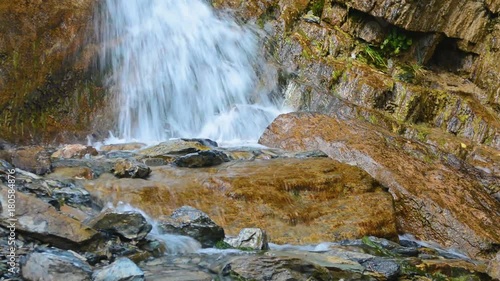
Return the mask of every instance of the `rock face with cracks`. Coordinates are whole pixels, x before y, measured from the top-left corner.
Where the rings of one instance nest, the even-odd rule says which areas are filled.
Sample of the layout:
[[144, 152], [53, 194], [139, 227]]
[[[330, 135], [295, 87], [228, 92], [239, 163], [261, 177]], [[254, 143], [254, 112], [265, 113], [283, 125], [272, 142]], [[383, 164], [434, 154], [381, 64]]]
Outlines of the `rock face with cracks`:
[[266, 130], [259, 141], [261, 144], [291, 150], [304, 150], [321, 149], [331, 158], [344, 163], [360, 167], [389, 189], [394, 198], [399, 232], [414, 233], [419, 239], [436, 241], [449, 247], [456, 247], [465, 251], [470, 255], [488, 257], [495, 252], [495, 247], [500, 243], [500, 203], [488, 194], [477, 179], [453, 167], [453, 158], [448, 159], [449, 155], [432, 154], [432, 147], [427, 147], [417, 142], [409, 141], [379, 129], [375, 131], [370, 125], [362, 122], [339, 120], [325, 115], [313, 113], [292, 113], [279, 116]]

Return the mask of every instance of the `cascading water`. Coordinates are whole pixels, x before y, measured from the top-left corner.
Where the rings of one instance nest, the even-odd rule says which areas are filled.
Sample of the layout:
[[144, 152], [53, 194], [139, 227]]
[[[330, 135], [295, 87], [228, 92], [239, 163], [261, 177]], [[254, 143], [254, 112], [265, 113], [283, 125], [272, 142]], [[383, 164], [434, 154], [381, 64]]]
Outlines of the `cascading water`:
[[239, 26], [232, 19], [218, 17], [209, 5], [203, 0], [106, 0], [103, 24], [100, 28], [105, 45], [103, 65], [111, 66], [110, 85], [117, 94], [119, 108], [118, 127], [118, 137], [130, 140], [159, 141], [174, 137], [204, 137], [222, 141], [255, 141], [266, 127], [280, 112], [267, 96], [270, 87], [263, 86], [261, 72], [265, 68], [257, 55], [259, 50], [257, 37], [250, 31]]

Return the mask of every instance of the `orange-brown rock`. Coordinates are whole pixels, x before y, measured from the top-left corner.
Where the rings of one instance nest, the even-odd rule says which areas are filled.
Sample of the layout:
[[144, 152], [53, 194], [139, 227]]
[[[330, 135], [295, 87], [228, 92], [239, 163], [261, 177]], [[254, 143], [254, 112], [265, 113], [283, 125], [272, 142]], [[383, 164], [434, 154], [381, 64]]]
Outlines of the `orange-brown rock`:
[[165, 166], [152, 168], [153, 172], [147, 180], [137, 179], [117, 179], [108, 174], [102, 175], [99, 179], [87, 183], [86, 189], [103, 203], [110, 202], [115, 204], [121, 201], [129, 203], [143, 210], [153, 217], [168, 215], [175, 209], [184, 205], [192, 206], [206, 213], [229, 234], [236, 235], [243, 227], [258, 227], [266, 230], [272, 243], [310, 243], [360, 237], [368, 235], [397, 239], [395, 220], [392, 198], [371, 176], [359, 169], [327, 158], [311, 158], [309, 159], [280, 159], [230, 162], [211, 168], [188, 169]]
[[92, 22], [96, 0], [82, 0], [76, 1], [65, 0], [0, 1], [0, 77], [0, 134], [5, 139], [17, 142], [46, 141], [60, 141], [62, 137], [83, 139], [87, 132], [98, 108], [103, 99], [103, 92], [95, 73], [90, 73], [91, 60], [97, 49], [94, 45], [89, 43], [92, 33], [87, 31]]
[[15, 209], [14, 216], [11, 216], [11, 211], [9, 211], [8, 190], [6, 186], [0, 184], [0, 224], [4, 227], [9, 227], [11, 218], [16, 219], [15, 224], [17, 231], [28, 233], [30, 237], [35, 238], [45, 243], [49, 243], [54, 246], [65, 249], [78, 247], [94, 241], [98, 238], [98, 233], [94, 230], [84, 225], [78, 221], [59, 212], [51, 205], [33, 196], [27, 195], [20, 192], [16, 192]]
[[44, 174], [49, 173], [51, 170], [50, 150], [42, 146], [23, 146], [10, 151], [12, 163], [15, 167], [24, 170], [41, 175]]
[[81, 158], [85, 156], [87, 154], [94, 156], [98, 155], [98, 154], [97, 150], [93, 147], [80, 144], [68, 144], [70, 145], [66, 145], [52, 154], [50, 158]]
[[47, 178], [54, 179], [62, 180], [71, 179], [93, 179], [94, 175], [92, 169], [88, 167], [58, 167], [53, 170], [53, 172], [48, 175], [47, 174]]
[[325, 115], [314, 113], [292, 113], [279, 116], [265, 131], [259, 142], [268, 146], [291, 150], [305, 150], [320, 149], [335, 160], [362, 168], [390, 190], [395, 200], [399, 231], [414, 234], [420, 239], [437, 241], [447, 247], [456, 247], [472, 256], [487, 258], [500, 242], [500, 203], [487, 193], [485, 189], [473, 174], [468, 174], [454, 168], [445, 161], [460, 161], [440, 153], [433, 147], [398, 137], [379, 128], [357, 121], [341, 121]]

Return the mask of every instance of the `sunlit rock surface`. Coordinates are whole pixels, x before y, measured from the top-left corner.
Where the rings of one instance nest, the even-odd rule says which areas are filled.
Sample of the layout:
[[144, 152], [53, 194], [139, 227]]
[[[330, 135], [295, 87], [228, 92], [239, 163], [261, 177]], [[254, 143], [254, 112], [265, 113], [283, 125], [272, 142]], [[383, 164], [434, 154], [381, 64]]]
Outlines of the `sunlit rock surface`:
[[230, 235], [235, 235], [243, 228], [250, 226], [260, 227], [268, 232], [269, 240], [275, 243], [303, 243], [338, 240], [372, 235], [397, 239], [395, 216], [392, 197], [379, 183], [366, 173], [357, 168], [326, 158], [292, 159], [279, 159], [229, 162], [212, 168], [178, 168], [165, 166], [152, 168], [152, 172], [148, 180], [134, 179], [115, 179], [104, 173], [98, 180], [87, 182], [86, 187], [93, 196], [103, 203], [124, 201], [142, 209], [153, 217], [168, 215], [177, 208], [184, 205], [192, 206], [205, 212]]
[[[500, 202], [494, 199], [473, 173], [467, 173], [453, 167], [453, 158], [441, 153], [431, 146], [427, 146], [421, 143], [409, 141], [379, 129], [375, 131], [371, 125], [357, 121], [342, 121], [325, 115], [314, 113], [292, 113], [279, 116], [267, 129], [261, 138], [260, 143], [268, 146], [298, 151], [302, 150], [321, 149], [331, 158], [344, 163], [360, 167], [389, 189], [394, 198], [399, 231], [411, 233], [424, 240], [431, 240], [461, 249], [473, 256], [489, 256], [500, 240]], [[494, 179], [490, 184], [498, 184], [498, 180]]]

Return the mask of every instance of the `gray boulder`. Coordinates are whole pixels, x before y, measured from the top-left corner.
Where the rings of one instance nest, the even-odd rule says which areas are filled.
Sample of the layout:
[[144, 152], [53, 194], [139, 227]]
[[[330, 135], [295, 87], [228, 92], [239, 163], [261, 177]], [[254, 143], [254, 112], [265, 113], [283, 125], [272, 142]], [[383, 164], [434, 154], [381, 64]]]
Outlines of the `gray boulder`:
[[203, 248], [212, 247], [219, 241], [224, 240], [224, 229], [211, 220], [207, 214], [199, 210], [189, 206], [184, 206], [172, 212], [174, 213], [170, 217], [164, 218], [160, 222], [159, 229], [165, 233], [175, 234], [189, 236], [200, 242]]
[[215, 166], [229, 161], [229, 157], [224, 153], [220, 151], [214, 150], [207, 151], [202, 151], [194, 153], [188, 154], [179, 158], [174, 161], [174, 164], [180, 167], [185, 167], [194, 168]]
[[111, 264], [95, 271], [93, 275], [93, 281], [140, 281], [144, 280], [144, 272], [133, 262], [127, 258], [119, 258]]
[[92, 271], [88, 263], [77, 257], [72, 253], [68, 251], [63, 251], [53, 249], [55, 250], [46, 250], [42, 252], [34, 252], [28, 255], [24, 263], [21, 267], [22, 277], [27, 280], [46, 281], [90, 281], [91, 280]]
[[243, 228], [237, 237], [227, 237], [223, 240], [230, 245], [235, 248], [244, 248], [258, 250], [264, 250], [269, 248], [267, 235], [265, 231], [259, 228]]
[[88, 224], [95, 229], [111, 233], [130, 240], [140, 240], [145, 238], [147, 234], [151, 231], [152, 225], [148, 223], [145, 217], [141, 214], [137, 212], [125, 212], [121, 213], [109, 211], [105, 211], [90, 221]]

